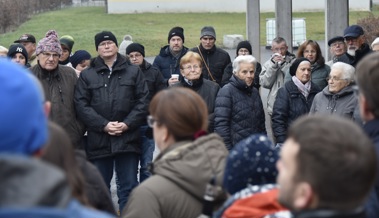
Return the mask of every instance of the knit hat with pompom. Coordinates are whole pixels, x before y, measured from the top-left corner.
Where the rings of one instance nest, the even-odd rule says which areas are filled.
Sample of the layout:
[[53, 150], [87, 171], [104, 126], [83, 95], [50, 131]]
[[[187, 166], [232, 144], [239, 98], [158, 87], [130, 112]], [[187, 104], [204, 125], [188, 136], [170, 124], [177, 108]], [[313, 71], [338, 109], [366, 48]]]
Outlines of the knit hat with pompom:
[[56, 52], [60, 55], [62, 55], [62, 50], [58, 35], [56, 31], [54, 30], [49, 30], [46, 34], [45, 38], [41, 39], [38, 43], [36, 50], [36, 55], [38, 55], [43, 52]]

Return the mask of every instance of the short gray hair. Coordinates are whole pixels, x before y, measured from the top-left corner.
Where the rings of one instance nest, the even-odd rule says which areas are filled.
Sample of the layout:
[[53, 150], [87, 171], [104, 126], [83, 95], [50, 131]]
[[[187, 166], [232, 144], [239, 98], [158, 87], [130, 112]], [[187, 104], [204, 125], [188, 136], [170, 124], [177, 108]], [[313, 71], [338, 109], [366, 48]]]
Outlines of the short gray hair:
[[232, 66], [233, 66], [233, 73], [236, 74], [240, 69], [240, 63], [249, 63], [254, 65], [254, 70], [255, 68], [256, 70], [257, 62], [256, 58], [251, 55], [241, 55], [234, 59]]
[[332, 65], [331, 70], [336, 69], [341, 70], [343, 74], [343, 79], [345, 79], [349, 81], [350, 82], [354, 81], [355, 73], [355, 68], [352, 66], [348, 64], [341, 62], [337, 62]]

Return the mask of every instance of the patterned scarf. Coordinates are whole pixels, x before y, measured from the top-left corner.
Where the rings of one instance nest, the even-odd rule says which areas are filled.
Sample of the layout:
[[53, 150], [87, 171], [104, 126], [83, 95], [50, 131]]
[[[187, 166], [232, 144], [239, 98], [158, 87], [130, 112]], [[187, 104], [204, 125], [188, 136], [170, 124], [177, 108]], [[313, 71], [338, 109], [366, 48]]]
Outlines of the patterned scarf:
[[306, 99], [308, 97], [311, 87], [311, 83], [310, 79], [307, 83], [303, 84], [296, 76], [292, 76], [292, 80], [296, 86], [297, 86], [299, 90], [303, 95]]

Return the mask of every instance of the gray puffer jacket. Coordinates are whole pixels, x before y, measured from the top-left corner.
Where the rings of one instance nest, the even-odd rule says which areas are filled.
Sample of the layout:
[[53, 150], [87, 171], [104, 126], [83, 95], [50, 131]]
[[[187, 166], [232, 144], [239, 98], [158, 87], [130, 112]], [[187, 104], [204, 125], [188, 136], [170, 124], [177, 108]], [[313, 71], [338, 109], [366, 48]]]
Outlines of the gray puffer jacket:
[[336, 114], [350, 119], [354, 119], [353, 117], [356, 107], [358, 107], [358, 99], [355, 95], [353, 89], [351, 85], [349, 85], [341, 90], [337, 93], [333, 94], [334, 93], [329, 92], [329, 86], [325, 87], [322, 91], [316, 95], [311, 106], [310, 113], [332, 114]]

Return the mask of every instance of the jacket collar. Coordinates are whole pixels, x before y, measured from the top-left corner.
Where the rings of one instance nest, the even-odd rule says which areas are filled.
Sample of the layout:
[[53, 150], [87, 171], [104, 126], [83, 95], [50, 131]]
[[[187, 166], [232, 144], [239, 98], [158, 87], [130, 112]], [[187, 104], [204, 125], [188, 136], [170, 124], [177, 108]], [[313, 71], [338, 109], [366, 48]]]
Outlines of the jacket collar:
[[[91, 60], [90, 66], [94, 68], [97, 72], [105, 71], [109, 71], [109, 69], [107, 65], [105, 63], [103, 59], [99, 56], [97, 56]], [[120, 69], [126, 64], [131, 64], [129, 60], [128, 60], [123, 56], [118, 53], [117, 52], [117, 57], [112, 67], [114, 72], [115, 71]]]
[[233, 74], [230, 80], [230, 83], [238, 89], [249, 95], [253, 92], [253, 85], [249, 86], [246, 85], [245, 81], [244, 81], [240, 79], [236, 76]]
[[319, 209], [302, 211], [297, 213], [294, 213], [295, 217], [296, 218], [365, 218], [365, 212], [363, 207], [360, 207], [353, 210], [347, 211], [343, 211], [324, 209]]
[[200, 44], [199, 47], [202, 53], [207, 54], [213, 54], [216, 50], [217, 48], [215, 44], [211, 49], [207, 50], [201, 45], [203, 44]]

